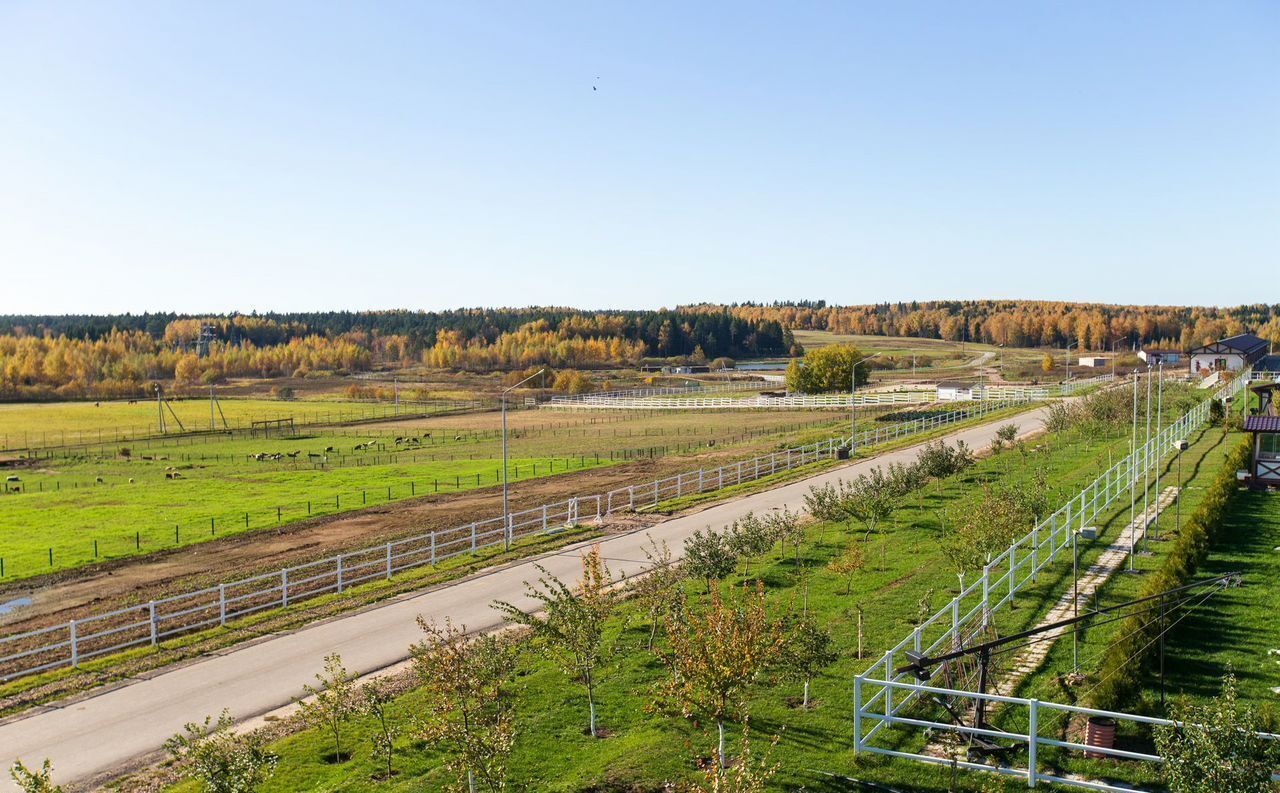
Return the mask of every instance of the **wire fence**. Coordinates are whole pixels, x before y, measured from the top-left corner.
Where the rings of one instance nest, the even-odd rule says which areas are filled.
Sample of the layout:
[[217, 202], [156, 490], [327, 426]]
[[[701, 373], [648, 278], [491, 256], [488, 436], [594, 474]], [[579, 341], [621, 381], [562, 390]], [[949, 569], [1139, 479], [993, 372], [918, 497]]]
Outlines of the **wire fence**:
[[230, 621], [328, 594], [339, 594], [355, 586], [486, 549], [511, 546], [514, 542], [577, 524], [583, 518], [598, 520], [615, 513], [730, 487], [848, 455], [849, 451], [928, 432], [1027, 403], [976, 403], [951, 412], [861, 431], [855, 438], [837, 437], [770, 453], [713, 469], [700, 469], [646, 484], [617, 488], [606, 493], [577, 497], [444, 530], [424, 533], [351, 552], [59, 624], [0, 637], [0, 681], [66, 667], [77, 667], [86, 660], [133, 648], [151, 646], [178, 635], [223, 626]]
[[493, 406], [493, 404], [475, 400], [433, 400], [428, 401], [403, 402], [398, 405], [378, 403], [356, 410], [298, 409], [298, 403], [282, 402], [279, 411], [257, 413], [229, 419], [224, 426], [220, 417], [214, 428], [161, 432], [158, 422], [128, 427], [117, 426], [75, 430], [44, 430], [0, 434], [0, 451], [17, 452], [27, 450], [111, 444], [177, 437], [200, 437], [221, 436], [250, 437], [255, 433], [251, 423], [256, 420], [284, 418], [293, 420], [295, 428], [354, 424], [368, 422], [422, 418], [448, 413], [464, 412]]
[[[1174, 422], [1156, 431], [1152, 437], [1123, 459], [1113, 465], [983, 568], [980, 576], [962, 589], [949, 603], [923, 621], [854, 680], [854, 737], [856, 750], [931, 763], [1002, 773], [1025, 778], [1030, 786], [1042, 781], [1109, 791], [1128, 789], [1073, 777], [1056, 777], [1037, 770], [1036, 747], [1047, 746], [1108, 756], [1156, 762], [1161, 758], [1139, 752], [1093, 747], [1052, 739], [1037, 732], [1039, 710], [1104, 716], [1142, 723], [1169, 723], [1162, 720], [990, 694], [962, 691], [934, 684], [934, 679], [951, 671], [944, 664], [934, 668], [925, 679], [914, 679], [912, 672], [898, 671], [897, 664], [911, 656], [928, 656], [958, 649], [990, 625], [996, 612], [1013, 604], [1019, 592], [1037, 581], [1040, 574], [1072, 546], [1073, 533], [1090, 525], [1119, 497], [1137, 485], [1173, 447], [1173, 441], [1183, 439], [1208, 421], [1210, 400], [1227, 401], [1240, 392], [1248, 378], [1238, 378]], [[938, 733], [993, 738], [1010, 738], [1028, 745], [1026, 769], [1008, 765], [999, 769], [983, 764], [898, 749], [872, 743], [878, 734], [897, 726], [932, 730]], [[1029, 726], [1026, 734], [924, 719], [904, 714], [913, 703], [930, 701], [935, 696], [959, 697], [974, 701], [1000, 702], [1026, 709]]]

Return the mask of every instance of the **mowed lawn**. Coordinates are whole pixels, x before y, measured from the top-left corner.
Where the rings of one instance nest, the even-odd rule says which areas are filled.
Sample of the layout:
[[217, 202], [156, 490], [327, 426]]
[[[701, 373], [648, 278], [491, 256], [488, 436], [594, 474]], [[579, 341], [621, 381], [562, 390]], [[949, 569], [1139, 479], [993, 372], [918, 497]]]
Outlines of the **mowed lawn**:
[[[840, 658], [813, 681], [811, 709], [799, 709], [800, 682], [765, 677], [749, 691], [748, 704], [757, 751], [778, 739], [771, 756], [782, 768], [770, 790], [858, 790], [858, 786], [832, 779], [826, 772], [911, 790], [948, 790], [947, 771], [908, 762], [854, 755], [852, 744], [852, 678], [910, 631], [922, 608], [938, 609], [953, 595], [958, 581], [941, 547], [939, 516], [981, 498], [981, 485], [998, 482], [1027, 483], [1038, 468], [1052, 484], [1051, 503], [1058, 504], [1096, 475], [1126, 439], [1102, 443], [1071, 432], [1036, 443], [1024, 453], [1009, 450], [948, 481], [930, 485], [905, 500], [895, 517], [867, 539], [861, 524], [812, 525], [797, 561], [789, 544], [751, 562], [749, 577], [736, 572], [723, 586], [727, 589], [758, 578], [763, 582], [773, 614], [799, 609], [806, 600], [812, 617], [832, 633]], [[687, 781], [695, 776], [695, 758], [707, 757], [714, 746], [714, 723], [658, 714], [647, 709], [664, 669], [645, 648], [649, 625], [630, 604], [610, 624], [607, 634], [613, 650], [599, 678], [598, 708], [608, 738], [593, 739], [586, 736], [586, 695], [539, 649], [531, 646], [519, 662], [510, 691], [518, 729], [509, 774], [517, 789], [565, 793], [591, 790], [657, 793], [666, 781]], [[338, 765], [327, 761], [332, 739], [322, 730], [307, 731], [277, 742], [272, 748], [283, 757], [276, 775], [262, 790], [437, 791], [452, 786], [438, 754], [406, 733], [396, 742], [396, 778], [376, 780], [377, 765], [370, 759], [371, 721], [359, 717], [345, 728], [344, 749], [354, 751], [354, 759]], [[854, 542], [862, 544], [868, 565], [853, 580], [852, 592], [846, 595], [846, 577], [826, 570], [826, 565]], [[412, 718], [423, 711], [422, 695], [411, 691], [393, 703], [394, 718], [407, 732]], [[956, 790], [1002, 789], [1000, 779], [983, 775], [961, 774]], [[865, 658], [857, 659], [857, 609], [863, 610]], [[1019, 620], [1048, 605], [1027, 598], [1017, 611]], [[689, 598], [704, 602], [701, 584], [687, 584]], [[730, 754], [737, 753], [739, 726], [730, 725]], [[299, 670], [299, 682], [308, 681], [315, 670]], [[1025, 783], [1009, 782], [1007, 790], [1025, 788]]]
[[[0, 555], [4, 560], [4, 580], [8, 581], [113, 558], [138, 555], [320, 515], [337, 513], [420, 495], [488, 487], [500, 482], [500, 462], [485, 459], [388, 464], [321, 470], [254, 470], [255, 463], [220, 464], [199, 469], [194, 463], [180, 466], [181, 480], [170, 481], [152, 476], [131, 484], [27, 493], [0, 499]], [[509, 479], [516, 482], [611, 464], [607, 459], [581, 458], [519, 457], [510, 460]]]

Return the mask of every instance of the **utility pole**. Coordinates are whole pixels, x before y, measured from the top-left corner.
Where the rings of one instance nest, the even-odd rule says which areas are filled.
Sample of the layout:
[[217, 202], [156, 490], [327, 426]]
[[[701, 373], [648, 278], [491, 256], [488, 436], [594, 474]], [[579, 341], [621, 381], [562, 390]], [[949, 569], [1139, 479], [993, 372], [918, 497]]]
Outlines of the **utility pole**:
[[[1162, 420], [1162, 413], [1163, 359], [1157, 365], [1157, 409], [1156, 428], [1158, 441]], [[1157, 513], [1154, 517], [1153, 523], [1155, 530], [1155, 540], [1159, 541], [1159, 501], [1161, 494], [1159, 459], [1159, 452], [1157, 452], [1156, 482], [1155, 493]]]
[[1132, 373], [1133, 379], [1132, 421], [1130, 452], [1130, 490], [1131, 494], [1130, 517], [1130, 539], [1129, 572], [1134, 572], [1135, 534], [1135, 523], [1136, 491], [1137, 475], [1136, 468], [1137, 460], [1136, 437], [1136, 416], [1139, 369], [1135, 368]]
[[154, 386], [157, 401], [158, 419], [159, 432], [166, 435], [166, 429], [163, 404], [160, 385], [157, 382]]
[[853, 458], [856, 452], [856, 371], [858, 365], [879, 356], [879, 352], [854, 363], [851, 368], [851, 428], [850, 451], [850, 459]]
[[503, 506], [504, 528], [504, 547], [509, 549], [511, 537], [511, 524], [508, 497], [508, 449], [506, 396], [511, 391], [545, 372], [544, 368], [517, 383], [503, 390], [501, 394], [502, 455], [503, 459], [502, 471], [503, 477]]
[[1149, 505], [1150, 473], [1151, 467], [1149, 458], [1150, 454], [1150, 427], [1151, 367], [1148, 366], [1145, 408], [1145, 436], [1143, 460], [1144, 468], [1144, 496], [1143, 501], [1144, 511], [1143, 515], [1144, 541], [1144, 551], [1148, 550], [1149, 546], [1148, 524], [1149, 520]]

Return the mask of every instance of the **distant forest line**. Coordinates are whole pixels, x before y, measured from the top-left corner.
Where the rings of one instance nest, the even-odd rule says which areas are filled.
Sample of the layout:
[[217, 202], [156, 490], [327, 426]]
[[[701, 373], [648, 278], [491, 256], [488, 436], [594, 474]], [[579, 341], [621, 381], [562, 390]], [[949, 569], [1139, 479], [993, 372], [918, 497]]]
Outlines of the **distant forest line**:
[[[685, 359], [695, 361], [801, 355], [792, 330], [826, 330], [834, 333], [916, 337], [1001, 344], [1013, 347], [1062, 347], [1074, 342], [1082, 351], [1153, 345], [1184, 349], [1248, 330], [1274, 342], [1280, 341], [1280, 305], [1251, 305], [1228, 308], [1100, 305], [1041, 301], [940, 301], [837, 306], [818, 301], [765, 304], [695, 305], [655, 311], [589, 311], [566, 308], [470, 309], [439, 311], [305, 312], [198, 316], [172, 313], [103, 315], [0, 316], [0, 397], [138, 396], [151, 381], [174, 379], [183, 384], [213, 384], [231, 377], [275, 377], [367, 371], [382, 365], [417, 364], [468, 371], [510, 370], [542, 365], [568, 370], [637, 365], [646, 359]], [[201, 344], [201, 326], [211, 328], [207, 343]]]

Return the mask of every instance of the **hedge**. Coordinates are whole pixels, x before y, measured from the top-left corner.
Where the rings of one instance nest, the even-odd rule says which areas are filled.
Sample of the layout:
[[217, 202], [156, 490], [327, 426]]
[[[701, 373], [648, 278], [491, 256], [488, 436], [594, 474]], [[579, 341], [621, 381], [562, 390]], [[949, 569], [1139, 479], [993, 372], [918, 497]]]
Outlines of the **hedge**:
[[[1145, 581], [1135, 598], [1150, 597], [1191, 582], [1199, 566], [1206, 558], [1210, 548], [1221, 532], [1229, 509], [1239, 491], [1236, 471], [1247, 467], [1251, 456], [1251, 446], [1247, 438], [1228, 454], [1221, 469], [1206, 489], [1201, 503], [1183, 524], [1181, 532], [1175, 539], [1165, 563]], [[1099, 672], [1101, 681], [1093, 692], [1093, 705], [1100, 709], [1114, 710], [1135, 700], [1142, 690], [1144, 668], [1156, 649], [1161, 623], [1159, 615], [1149, 612], [1129, 616], [1117, 622], [1119, 639], [1109, 647], [1103, 658]]]

